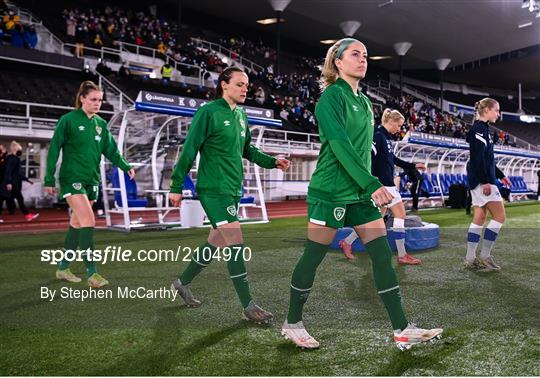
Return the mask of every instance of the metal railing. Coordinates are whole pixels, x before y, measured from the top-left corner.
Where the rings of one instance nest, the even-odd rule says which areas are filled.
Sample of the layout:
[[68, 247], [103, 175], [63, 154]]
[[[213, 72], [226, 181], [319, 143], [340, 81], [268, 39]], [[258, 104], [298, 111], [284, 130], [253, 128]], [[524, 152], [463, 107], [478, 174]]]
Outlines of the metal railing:
[[[121, 90], [109, 80], [98, 72], [96, 71], [98, 78], [98, 85], [106, 90], [111, 93], [118, 98], [118, 111], [121, 111], [134, 105], [135, 101], [128, 96]], [[110, 103], [110, 98], [109, 101]]]
[[[31, 115], [33, 108], [58, 109], [67, 111], [73, 111], [73, 107], [39, 103], [32, 103], [20, 101], [6, 100], [0, 99], [0, 103], [13, 105], [24, 106], [24, 111], [25, 115], [7, 114], [0, 114], [0, 118], [8, 118], [13, 121], [21, 120], [19, 124], [11, 121], [10, 126], [25, 128], [29, 131], [33, 130], [35, 124], [38, 124], [42, 126], [41, 128], [49, 129], [53, 129], [58, 119], [58, 118], [35, 117]], [[101, 114], [116, 114], [112, 111], [100, 111]]]
[[235, 52], [221, 45], [216, 43], [203, 40], [199, 38], [192, 37], [191, 40], [196, 44], [203, 47], [218, 53], [220, 53], [237, 62], [247, 67], [252, 71], [256, 70], [259, 71], [263, 71], [264, 67], [248, 59], [244, 58]]

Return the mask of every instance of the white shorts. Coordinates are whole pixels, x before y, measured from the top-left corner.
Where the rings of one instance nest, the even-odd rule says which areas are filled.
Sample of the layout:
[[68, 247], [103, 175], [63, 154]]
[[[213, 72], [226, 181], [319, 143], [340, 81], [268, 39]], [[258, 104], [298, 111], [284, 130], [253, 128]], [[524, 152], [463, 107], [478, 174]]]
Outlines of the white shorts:
[[385, 205], [389, 208], [401, 202], [402, 202], [402, 198], [397, 187], [395, 186], [385, 186], [385, 187], [390, 193], [393, 197], [392, 202], [387, 205]]
[[472, 202], [472, 206], [479, 207], [483, 207], [489, 202], [502, 202], [503, 200], [499, 191], [498, 186], [491, 184], [491, 193], [488, 197], [483, 194], [482, 184], [480, 184], [471, 191]]

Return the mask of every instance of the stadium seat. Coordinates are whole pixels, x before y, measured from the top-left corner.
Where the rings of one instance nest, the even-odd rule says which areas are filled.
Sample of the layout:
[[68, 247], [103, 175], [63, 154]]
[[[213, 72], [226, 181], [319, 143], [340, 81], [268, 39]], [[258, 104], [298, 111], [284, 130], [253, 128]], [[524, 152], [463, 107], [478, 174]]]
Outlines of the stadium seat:
[[[139, 199], [137, 196], [138, 187], [135, 179], [131, 180], [125, 171], [123, 174], [126, 188], [127, 199], [128, 203], [128, 207], [146, 207], [148, 204], [148, 200], [143, 198]], [[118, 170], [115, 166], [113, 169], [112, 182], [114, 188], [120, 188], [120, 183], [119, 179]], [[122, 203], [121, 193], [119, 190], [114, 192], [115, 201], [119, 207], [123, 206]]]
[[[183, 197], [193, 199], [198, 199], [198, 194], [197, 194], [195, 186], [192, 180], [189, 176], [186, 176], [183, 187], [182, 188], [182, 193]], [[190, 194], [185, 193], [190, 191]]]

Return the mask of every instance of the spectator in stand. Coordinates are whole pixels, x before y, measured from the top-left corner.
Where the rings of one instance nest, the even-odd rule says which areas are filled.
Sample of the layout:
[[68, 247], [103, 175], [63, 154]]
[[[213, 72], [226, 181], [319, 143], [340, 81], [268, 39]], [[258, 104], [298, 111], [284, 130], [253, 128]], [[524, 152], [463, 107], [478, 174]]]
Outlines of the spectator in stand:
[[11, 31], [11, 45], [15, 47], [24, 47], [24, 30], [23, 26], [19, 23], [17, 23]]
[[4, 14], [3, 18], [3, 22], [5, 26], [5, 31], [10, 31], [14, 29], [17, 24], [20, 24], [20, 18], [19, 16], [14, 14], [13, 10], [9, 10], [7, 14]]
[[37, 34], [34, 25], [30, 25], [24, 29], [23, 35], [24, 47], [27, 48], [33, 49], [36, 47], [38, 40]]
[[255, 100], [259, 105], [263, 105], [265, 103], [266, 99], [266, 95], [264, 90], [262, 87], [258, 87], [255, 93]]
[[131, 74], [128, 68], [122, 63], [121, 67], [119, 68], [118, 75], [120, 79], [126, 79], [131, 78]]
[[99, 48], [101, 48], [103, 46], [103, 42], [101, 38], [101, 36], [98, 32], [98, 34], [96, 34], [93, 41], [94, 47]]
[[66, 33], [68, 37], [70, 37], [71, 42], [75, 40], [76, 31], [76, 27], [77, 23], [73, 16], [72, 16], [66, 19]]
[[162, 78], [162, 83], [166, 85], [168, 84], [171, 79], [173, 72], [173, 67], [167, 62], [162, 66], [160, 71]]
[[86, 40], [87, 34], [88, 31], [86, 26], [80, 25], [79, 25], [76, 30], [75, 35], [75, 55], [77, 58], [81, 58], [84, 54], [84, 45]]

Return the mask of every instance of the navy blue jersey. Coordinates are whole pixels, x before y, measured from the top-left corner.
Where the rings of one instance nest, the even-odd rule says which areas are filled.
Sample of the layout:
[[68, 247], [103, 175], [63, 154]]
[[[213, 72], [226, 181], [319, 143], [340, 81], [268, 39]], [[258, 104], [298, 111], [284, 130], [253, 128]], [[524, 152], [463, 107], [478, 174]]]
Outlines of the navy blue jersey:
[[415, 164], [406, 162], [394, 155], [392, 139], [390, 133], [382, 126], [380, 126], [375, 130], [372, 148], [372, 174], [379, 179], [384, 186], [395, 186], [393, 178], [394, 178], [394, 164], [406, 170], [409, 170], [415, 168]]
[[469, 144], [470, 157], [467, 166], [468, 180], [469, 188], [473, 189], [481, 184], [496, 184], [496, 178], [504, 178], [504, 174], [495, 166], [494, 149], [494, 145], [488, 122], [476, 120], [470, 130], [467, 136], [467, 140]]

